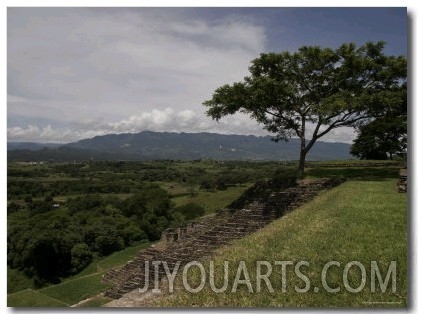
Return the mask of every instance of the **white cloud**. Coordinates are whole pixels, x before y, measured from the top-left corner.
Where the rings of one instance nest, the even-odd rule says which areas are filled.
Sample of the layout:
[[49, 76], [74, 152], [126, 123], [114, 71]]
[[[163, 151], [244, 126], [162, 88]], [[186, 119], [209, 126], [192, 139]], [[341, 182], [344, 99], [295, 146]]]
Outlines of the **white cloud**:
[[[248, 74], [248, 64], [264, 50], [267, 40], [264, 26], [232, 14], [229, 18], [211, 19], [193, 13], [188, 9], [172, 10], [145, 8], [109, 9], [67, 8], [10, 8], [8, 12], [8, 117], [14, 117], [8, 126], [8, 140], [53, 141], [66, 142], [108, 133], [137, 132], [145, 130], [183, 132], [209, 132], [264, 135], [268, 134], [262, 127], [245, 115], [239, 114], [224, 118], [218, 123], [205, 116], [205, 108], [200, 104], [212, 96], [213, 91], [221, 85], [241, 80]], [[350, 130], [334, 133], [343, 140], [350, 139]], [[323, 138], [330, 141], [330, 134]]]
[[[227, 82], [241, 79], [246, 75], [249, 62], [263, 50], [266, 38], [263, 27], [239, 20], [216, 24], [182, 11], [171, 12], [154, 9], [128, 9], [116, 14], [112, 10], [78, 9], [46, 9], [14, 8], [9, 11], [8, 62], [8, 78], [12, 83], [8, 93], [32, 97], [33, 101], [27, 110], [50, 115], [41, 108], [47, 103], [59, 110], [71, 120], [80, 119], [79, 110], [70, 111], [63, 107], [68, 106], [84, 108], [82, 114], [116, 115], [122, 117], [134, 114], [139, 110], [163, 109], [170, 106], [178, 110], [198, 108], [208, 98], [216, 87]], [[9, 113], [16, 113], [20, 110], [9, 103]], [[64, 101], [70, 101], [65, 106]]]
[[[88, 117], [77, 121], [73, 121], [65, 125], [53, 127], [49, 124], [42, 128], [35, 125], [29, 124], [26, 127], [16, 126], [9, 127], [7, 131], [9, 141], [26, 141], [49, 142], [58, 142], [62, 143], [75, 141], [100, 135], [124, 133], [135, 133], [143, 131], [170, 132], [208, 132], [226, 134], [256, 135], [261, 136], [271, 135], [258, 124], [248, 116], [243, 114], [237, 114], [222, 118], [218, 123], [212, 120], [203, 113], [199, 114], [191, 110], [176, 111], [169, 107], [162, 110], [155, 109], [151, 111], [140, 112], [127, 118], [114, 122], [105, 122], [102, 117], [93, 119]], [[331, 142], [351, 142], [355, 135], [352, 128], [348, 128], [344, 127], [333, 130], [320, 140]], [[311, 124], [307, 133], [312, 134]]]
[[54, 128], [50, 124], [43, 128], [30, 124], [25, 127], [15, 126], [8, 128], [8, 141], [33, 141], [36, 139], [41, 142], [68, 142], [99, 135], [103, 135], [113, 133], [125, 133], [127, 132], [134, 133], [147, 130], [158, 131], [188, 132], [197, 127], [198, 116], [192, 111], [188, 110], [177, 112], [170, 108], [162, 110], [155, 109], [150, 112], [143, 112], [137, 115], [133, 115], [125, 119], [112, 123], [105, 123], [102, 118], [94, 119], [87, 118], [79, 121], [74, 121], [67, 126]]
[[40, 135], [40, 130], [38, 126], [30, 125], [28, 125], [27, 128], [18, 127], [14, 127], [8, 128], [8, 139], [21, 139], [32, 138], [36, 137]]
[[189, 127], [193, 125], [198, 119], [196, 116], [195, 112], [194, 112], [191, 110], [183, 110], [177, 114], [176, 119], [177, 123], [182, 127], [188, 128]]
[[320, 139], [320, 141], [331, 142], [342, 142], [351, 144], [352, 143], [354, 138], [356, 138], [357, 134], [356, 133], [352, 127], [341, 127], [332, 130]]

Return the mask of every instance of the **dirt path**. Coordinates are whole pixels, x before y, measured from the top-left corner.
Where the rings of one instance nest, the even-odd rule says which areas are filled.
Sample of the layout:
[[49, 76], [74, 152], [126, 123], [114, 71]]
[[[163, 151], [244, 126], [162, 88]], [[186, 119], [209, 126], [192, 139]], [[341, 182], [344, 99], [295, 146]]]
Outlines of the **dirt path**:
[[85, 303], [86, 303], [96, 298], [104, 296], [103, 295], [103, 293], [100, 293], [100, 294], [90, 297], [86, 299], [82, 300], [75, 304], [70, 306], [71, 307], [79, 307]]

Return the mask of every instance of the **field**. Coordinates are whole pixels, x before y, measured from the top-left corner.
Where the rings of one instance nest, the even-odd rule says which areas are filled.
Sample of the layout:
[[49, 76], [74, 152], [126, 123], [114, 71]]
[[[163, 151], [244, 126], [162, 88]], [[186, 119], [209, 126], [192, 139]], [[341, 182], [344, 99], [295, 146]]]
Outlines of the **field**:
[[[239, 260], [244, 260], [250, 270], [257, 260], [282, 261], [310, 261], [306, 273], [312, 283], [311, 290], [318, 286], [320, 293], [297, 293], [293, 286], [303, 287], [304, 281], [298, 277], [288, 281], [287, 292], [280, 292], [282, 288], [276, 276], [272, 282], [275, 292], [249, 293], [244, 284], [236, 293], [216, 294], [206, 290], [196, 294], [180, 292], [173, 296], [157, 299], [154, 305], [163, 306], [248, 306], [257, 307], [286, 306], [290, 307], [305, 306], [317, 307], [322, 306], [358, 307], [383, 306], [403, 307], [407, 305], [406, 259], [407, 230], [406, 225], [406, 195], [397, 193], [395, 187], [398, 177], [399, 166], [395, 163], [369, 165], [354, 161], [346, 165], [342, 162], [331, 163], [329, 167], [316, 163], [306, 170], [306, 178], [343, 176], [349, 179], [346, 183], [317, 197], [312, 201], [256, 233], [220, 250], [215, 264], [227, 260], [237, 265]], [[158, 195], [157, 188], [168, 196], [171, 211], [193, 203], [201, 206], [201, 215], [210, 214], [230, 203], [256, 181], [269, 178], [278, 170], [291, 169], [292, 165], [279, 163], [231, 162], [222, 163], [210, 161], [182, 162], [164, 161], [163, 162], [133, 163], [129, 162], [68, 164], [24, 164], [12, 163], [8, 165], [8, 233], [12, 232], [21, 221], [27, 219], [33, 222], [38, 217], [44, 221], [65, 224], [75, 227], [83, 221], [96, 225], [99, 216], [112, 217], [115, 224], [110, 225], [122, 245], [109, 252], [97, 252], [99, 242], [90, 247], [91, 261], [78, 271], [68, 271], [39, 286], [31, 275], [9, 264], [8, 271], [8, 306], [26, 307], [39, 306], [101, 306], [111, 300], [100, 295], [108, 286], [100, 282], [101, 276], [108, 269], [125, 263], [141, 248], [149, 245], [155, 238], [137, 238], [131, 242], [126, 242], [127, 222], [133, 220], [133, 216], [125, 216], [124, 206], [146, 189]], [[397, 288], [395, 293], [370, 292], [369, 280], [360, 293], [351, 293], [343, 286], [339, 293], [329, 293], [321, 288], [319, 276], [324, 263], [333, 260], [339, 261], [342, 267], [351, 261], [360, 261], [371, 275], [371, 261], [378, 261], [380, 270], [384, 277], [390, 261], [397, 261]], [[78, 211], [74, 209], [73, 197], [82, 201], [98, 198], [105, 201], [97, 206]], [[341, 286], [342, 275], [335, 266], [328, 283], [333, 287]], [[350, 287], [359, 286], [359, 273], [354, 266], [350, 272]], [[59, 204], [60, 208], [38, 211], [37, 202], [41, 204]], [[232, 281], [235, 274], [232, 270], [229, 277]], [[257, 276], [252, 269], [249, 277]], [[82, 241], [77, 237], [68, 241]], [[157, 187], [151, 190], [151, 184]]]

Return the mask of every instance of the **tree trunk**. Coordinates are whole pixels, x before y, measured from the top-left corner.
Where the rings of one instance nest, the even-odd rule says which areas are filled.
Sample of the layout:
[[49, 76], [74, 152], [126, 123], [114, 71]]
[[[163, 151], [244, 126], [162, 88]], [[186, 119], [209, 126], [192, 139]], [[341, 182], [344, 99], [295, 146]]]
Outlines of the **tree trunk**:
[[307, 152], [305, 144], [305, 140], [303, 137], [301, 140], [300, 157], [298, 171], [298, 178], [302, 178], [304, 174], [305, 165], [305, 161]]
[[299, 179], [303, 178], [304, 174], [305, 164], [305, 160], [307, 152], [305, 134], [305, 132], [306, 118], [304, 114], [302, 114], [301, 119], [301, 128], [300, 132], [301, 136], [300, 137], [301, 143], [300, 152], [300, 156], [298, 172], [298, 177]]
[[299, 163], [298, 172], [298, 178], [302, 178], [304, 174], [305, 162], [306, 155], [305, 151], [303, 151], [301, 150]]
[[313, 137], [308, 144], [307, 146], [305, 138], [301, 138], [300, 161], [299, 159], [299, 161], [298, 176], [299, 178], [303, 178], [304, 175], [305, 163], [306, 158], [307, 154], [309, 151], [313, 146], [317, 140], [317, 136], [314, 135]]

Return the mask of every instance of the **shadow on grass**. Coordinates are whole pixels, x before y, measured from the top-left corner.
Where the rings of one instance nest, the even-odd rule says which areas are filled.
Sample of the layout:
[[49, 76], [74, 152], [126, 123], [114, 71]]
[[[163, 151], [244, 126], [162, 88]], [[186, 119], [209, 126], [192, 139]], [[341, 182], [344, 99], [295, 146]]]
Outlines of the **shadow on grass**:
[[356, 167], [352, 167], [326, 168], [320, 167], [322, 168], [315, 168], [307, 169], [305, 173], [307, 177], [325, 178], [328, 177], [344, 177], [348, 179], [358, 180], [365, 181], [382, 181], [390, 179], [399, 179], [399, 167], [361, 167], [363, 168]]

